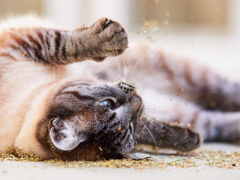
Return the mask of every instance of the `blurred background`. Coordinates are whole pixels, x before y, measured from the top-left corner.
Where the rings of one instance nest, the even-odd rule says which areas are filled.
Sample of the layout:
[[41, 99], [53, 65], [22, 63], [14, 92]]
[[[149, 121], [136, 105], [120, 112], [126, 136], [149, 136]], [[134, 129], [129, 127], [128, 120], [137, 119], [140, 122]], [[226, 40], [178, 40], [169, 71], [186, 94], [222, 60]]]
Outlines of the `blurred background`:
[[50, 20], [63, 28], [72, 29], [84, 25], [88, 26], [95, 22], [99, 18], [104, 16], [120, 22], [125, 28], [130, 36], [130, 40], [137, 39], [149, 43], [159, 45], [171, 52], [194, 60], [202, 64], [206, 64], [216, 71], [234, 80], [240, 81], [240, 0], [0, 0], [0, 21], [10, 16], [21, 15], [28, 13], [32, 13]]

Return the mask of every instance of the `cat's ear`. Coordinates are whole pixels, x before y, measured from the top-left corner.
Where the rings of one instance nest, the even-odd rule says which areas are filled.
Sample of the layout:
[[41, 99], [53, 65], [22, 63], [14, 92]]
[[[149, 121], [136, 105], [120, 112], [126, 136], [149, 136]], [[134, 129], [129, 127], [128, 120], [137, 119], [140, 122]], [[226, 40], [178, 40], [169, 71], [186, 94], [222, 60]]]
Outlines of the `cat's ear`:
[[77, 127], [74, 122], [60, 120], [62, 119], [58, 117], [51, 120], [50, 119], [49, 126], [49, 135], [52, 142], [54, 146], [60, 150], [64, 151], [68, 151], [73, 149], [77, 147], [80, 143], [86, 141], [87, 139], [87, 135], [78, 131]]

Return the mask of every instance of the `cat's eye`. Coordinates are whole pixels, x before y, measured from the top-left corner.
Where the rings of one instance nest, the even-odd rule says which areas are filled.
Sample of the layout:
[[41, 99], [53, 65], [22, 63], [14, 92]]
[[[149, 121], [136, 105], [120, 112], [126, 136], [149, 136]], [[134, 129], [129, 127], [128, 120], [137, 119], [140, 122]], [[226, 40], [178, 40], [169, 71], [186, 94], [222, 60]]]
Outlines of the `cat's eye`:
[[101, 102], [101, 106], [102, 104], [105, 108], [106, 107], [110, 109], [114, 109], [116, 106], [116, 99], [114, 98], [104, 98]]
[[113, 109], [114, 102], [111, 100], [106, 100], [100, 103], [102, 104], [102, 105], [109, 108], [109, 109]]

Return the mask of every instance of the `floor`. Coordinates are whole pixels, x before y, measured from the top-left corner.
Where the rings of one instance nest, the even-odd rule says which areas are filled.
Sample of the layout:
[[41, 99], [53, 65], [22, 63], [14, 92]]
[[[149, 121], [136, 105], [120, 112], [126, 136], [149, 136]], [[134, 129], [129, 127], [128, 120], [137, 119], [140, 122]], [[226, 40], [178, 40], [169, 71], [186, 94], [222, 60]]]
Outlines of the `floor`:
[[[204, 144], [202, 148], [195, 153], [206, 154], [217, 153], [224, 154], [224, 158], [223, 156], [214, 155], [214, 160], [214, 164], [209, 163], [213, 157], [206, 157], [203, 155], [204, 158], [170, 155], [154, 155], [155, 162], [164, 162], [164, 165], [160, 167], [146, 168], [143, 167], [139, 168], [125, 168], [121, 169], [117, 168], [90, 167], [90, 168], [85, 167], [73, 166], [68, 167], [52, 163], [40, 162], [20, 162], [0, 159], [0, 180], [13, 179], [23, 179], [25, 180], [32, 179], [36, 180], [41, 179], [45, 180], [50, 179], [82, 179], [86, 180], [91, 179], [107, 180], [118, 179], [145, 180], [150, 178], [155, 180], [160, 179], [173, 180], [179, 179], [189, 180], [187, 179], [202, 180], [214, 179], [221, 180], [235, 180], [240, 179], [240, 145], [220, 144]], [[195, 167], [185, 166], [184, 163], [179, 166], [178, 162], [186, 162], [186, 161], [194, 161], [195, 164], [199, 164]], [[219, 165], [220, 160], [222, 162], [226, 162], [228, 165]], [[234, 155], [234, 160], [230, 158]], [[229, 163], [231, 167], [228, 167]]]

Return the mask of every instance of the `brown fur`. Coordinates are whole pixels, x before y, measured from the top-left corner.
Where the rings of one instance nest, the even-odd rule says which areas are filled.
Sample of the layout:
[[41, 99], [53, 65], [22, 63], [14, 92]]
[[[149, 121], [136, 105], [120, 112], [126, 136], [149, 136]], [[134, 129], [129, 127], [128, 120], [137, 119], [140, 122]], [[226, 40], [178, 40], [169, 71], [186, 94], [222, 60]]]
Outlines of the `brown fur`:
[[[1, 83], [0, 96], [0, 153], [5, 153], [8, 149], [19, 150], [23, 153], [34, 154], [42, 158], [52, 158], [56, 156], [64, 160], [94, 160], [106, 158], [120, 158], [131, 151], [134, 147], [135, 140], [138, 144], [153, 145], [162, 148], [170, 148], [182, 151], [190, 151], [200, 146], [200, 135], [189, 128], [179, 125], [162, 123], [162, 121], [185, 123], [191, 123], [195, 131], [199, 132], [204, 140], [219, 140], [234, 141], [240, 138], [239, 122], [240, 116], [237, 112], [225, 113], [227, 111], [238, 111], [240, 106], [239, 84], [228, 81], [204, 67], [196, 66], [186, 60], [177, 60], [173, 57], [163, 53], [161, 49], [151, 48], [144, 45], [127, 51], [119, 57], [127, 60], [128, 67], [133, 68], [139, 58], [144, 59], [138, 63], [137, 69], [134, 73], [134, 77], [146, 77], [145, 89], [142, 93], [143, 100], [137, 93], [134, 83], [121, 81], [116, 83], [103, 83], [110, 81], [113, 76], [110, 61], [115, 61], [114, 57], [110, 58], [107, 63], [100, 63], [106, 69], [100, 73], [96, 71], [100, 64], [94, 63], [89, 65], [82, 63], [82, 67], [89, 71], [91, 75], [75, 74], [65, 65], [90, 59], [99, 62], [109, 56], [115, 56], [122, 54], [128, 46], [127, 34], [120, 24], [106, 18], [102, 18], [90, 27], [82, 27], [72, 31], [68, 31], [42, 27], [36, 28], [12, 28], [0, 31], [0, 79]], [[158, 111], [149, 118], [143, 110], [143, 101], [147, 102], [152, 99], [160, 105], [168, 106], [173, 107], [169, 110]], [[117, 101], [116, 108], [111, 110], [100, 104], [109, 96]], [[72, 137], [70, 145], [73, 149], [58, 143], [67, 136]], [[62, 127], [69, 128], [73, 130], [68, 134], [61, 134]], [[161, 91], [167, 92], [170, 96], [160, 95]], [[79, 144], [75, 144], [79, 139], [83, 141]], [[232, 127], [231, 132], [226, 126], [228, 125]], [[169, 103], [169, 98], [171, 102], [174, 96], [174, 101]], [[68, 123], [68, 127], [63, 123]], [[165, 119], [161, 118], [162, 114]], [[55, 146], [63, 147], [62, 149]]]
[[[2, 103], [0, 106], [0, 123], [1, 127], [0, 134], [0, 153], [6, 152], [9, 148], [21, 150], [24, 153], [32, 153], [43, 158], [50, 158], [54, 156], [49, 148], [49, 140], [46, 136], [48, 130], [41, 127], [48, 125], [47, 115], [50, 110], [49, 108], [53, 105], [51, 99], [53, 99], [60, 90], [73, 82], [80, 81], [90, 83], [89, 78], [80, 76], [71, 77], [66, 79], [71, 74], [66, 67], [60, 66], [48, 66], [45, 64], [64, 64], [76, 61], [81, 61], [90, 58], [98, 61], [104, 59], [107, 55], [116, 55], [115, 46], [112, 50], [111, 47], [116, 43], [112, 39], [113, 37], [120, 41], [118, 44], [118, 53], [122, 53], [127, 45], [126, 35], [122, 27], [116, 22], [110, 20], [108, 26], [110, 27], [103, 27], [108, 19], [104, 18], [89, 28], [81, 28], [72, 32], [60, 31], [52, 29], [38, 28], [22, 28], [18, 29], [14, 28], [0, 32], [0, 64], [0, 78], [1, 82], [0, 99]], [[86, 156], [87, 150], [84, 155], [78, 158], [94, 159], [96, 153], [90, 157]], [[102, 49], [99, 48], [98, 41], [104, 46], [106, 54], [102, 54]], [[83, 42], [82, 46], [79, 44], [77, 39], [70, 38], [77, 38]], [[48, 142], [42, 142], [42, 138], [48, 139]], [[70, 37], [65, 37], [68, 33]], [[50, 44], [54, 45], [55, 50]], [[117, 35], [121, 32], [121, 36]], [[35, 62], [44, 63], [39, 64]], [[107, 30], [107, 32], [102, 31]]]

